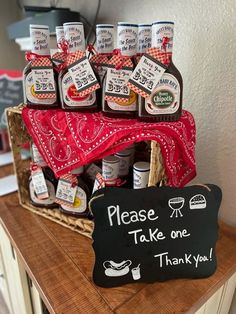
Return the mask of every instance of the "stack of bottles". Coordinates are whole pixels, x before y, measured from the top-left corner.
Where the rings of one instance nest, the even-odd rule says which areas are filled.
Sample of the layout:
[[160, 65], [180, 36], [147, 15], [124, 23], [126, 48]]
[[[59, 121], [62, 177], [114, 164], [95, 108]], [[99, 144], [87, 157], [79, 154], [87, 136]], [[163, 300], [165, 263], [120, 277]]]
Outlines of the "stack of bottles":
[[[138, 118], [145, 121], [175, 121], [179, 119], [182, 111], [182, 91], [183, 85], [181, 75], [172, 62], [174, 22], [155, 22], [151, 24], [141, 24], [117, 23], [117, 46], [114, 50], [114, 26], [110, 24], [100, 24], [96, 26], [96, 48], [90, 46], [86, 49], [83, 24], [79, 22], [65, 23], [65, 24], [56, 28], [58, 52], [62, 54], [66, 60], [72, 60], [77, 52], [81, 52], [82, 57], [73, 64], [75, 75], [73, 77], [70, 67], [64, 60], [57, 60], [55, 56], [50, 57], [49, 40], [49, 27], [40, 25], [30, 25], [30, 32], [32, 43], [32, 52], [27, 54], [29, 62], [24, 71], [24, 88], [25, 102], [28, 107], [38, 109], [60, 108], [67, 111], [73, 111], [88, 112], [101, 111], [109, 117], [130, 118]], [[150, 95], [145, 98], [137, 94], [127, 86], [129, 78], [142, 57], [152, 46], [161, 50], [168, 58], [168, 66]], [[88, 92], [95, 79], [100, 87]], [[140, 84], [145, 83], [146, 78], [138, 72]], [[79, 67], [81, 59], [86, 64], [85, 68]], [[88, 59], [92, 69], [88, 68], [88, 64], [84, 59]], [[85, 86], [86, 93], [80, 86]], [[87, 70], [87, 76], [82, 72]]]
[[[89, 210], [88, 203], [93, 193], [98, 189], [106, 186], [110, 187], [115, 186], [119, 186], [136, 189], [146, 188], [148, 184], [150, 169], [148, 145], [145, 141], [139, 143], [130, 145], [126, 149], [87, 165], [73, 170], [70, 173], [59, 178], [56, 178], [52, 170], [49, 168], [39, 152], [35, 144], [32, 144], [31, 155], [32, 155], [31, 170], [31, 175], [29, 179], [29, 193], [31, 202], [35, 207], [54, 208], [58, 208], [63, 213], [78, 217], [93, 218]], [[74, 178], [71, 182], [69, 178]]]

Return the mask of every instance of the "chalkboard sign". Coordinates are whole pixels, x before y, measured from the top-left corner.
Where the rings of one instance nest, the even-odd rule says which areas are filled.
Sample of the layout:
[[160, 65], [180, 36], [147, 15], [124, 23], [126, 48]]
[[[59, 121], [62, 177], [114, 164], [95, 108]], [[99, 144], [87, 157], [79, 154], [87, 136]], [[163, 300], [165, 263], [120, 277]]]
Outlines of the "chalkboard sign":
[[93, 234], [93, 246], [96, 258], [93, 273], [94, 282], [99, 286], [111, 287], [133, 282], [152, 282], [178, 278], [201, 278], [209, 276], [216, 270], [216, 263], [215, 246], [218, 234], [218, 226], [217, 222], [218, 212], [222, 197], [221, 189], [214, 185], [201, 186], [197, 185], [185, 188], [153, 187], [137, 190], [130, 190], [122, 188], [105, 188], [96, 192], [90, 203], [95, 222], [95, 228]]
[[4, 120], [3, 115], [5, 108], [14, 106], [19, 104], [23, 102], [23, 91], [22, 76], [22, 72], [18, 71], [6, 70], [0, 70], [0, 116], [2, 123]]

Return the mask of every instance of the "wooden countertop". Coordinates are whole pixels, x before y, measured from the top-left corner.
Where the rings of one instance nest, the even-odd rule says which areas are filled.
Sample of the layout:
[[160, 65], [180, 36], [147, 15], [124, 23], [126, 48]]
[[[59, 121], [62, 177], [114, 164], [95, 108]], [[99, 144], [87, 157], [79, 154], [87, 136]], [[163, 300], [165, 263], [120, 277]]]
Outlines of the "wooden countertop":
[[[173, 313], [193, 313], [203, 305], [206, 301], [236, 270], [236, 229], [220, 222], [220, 235], [217, 245], [218, 268], [215, 274], [208, 278], [195, 280], [173, 280], [162, 283], [148, 284], [129, 284], [121, 287], [105, 289], [95, 286], [91, 278], [94, 260], [94, 254], [91, 244], [91, 240], [29, 211], [21, 207], [18, 202], [17, 194], [15, 193], [0, 198], [0, 221], [8, 235], [26, 270], [34, 283], [50, 313], [70, 314], [87, 313], [155, 313]], [[0, 169], [1, 175], [11, 173], [10, 166], [4, 172]]]

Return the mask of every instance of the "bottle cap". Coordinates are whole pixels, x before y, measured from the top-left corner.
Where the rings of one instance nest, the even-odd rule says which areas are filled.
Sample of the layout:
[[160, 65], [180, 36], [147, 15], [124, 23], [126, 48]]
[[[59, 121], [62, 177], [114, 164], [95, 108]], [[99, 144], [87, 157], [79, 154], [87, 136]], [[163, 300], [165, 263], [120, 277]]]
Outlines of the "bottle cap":
[[98, 53], [111, 53], [114, 47], [114, 39], [113, 41], [114, 35], [114, 25], [110, 24], [99, 24], [97, 25], [96, 26], [96, 46]]
[[139, 161], [141, 162], [136, 162], [133, 166], [134, 170], [136, 170], [140, 172], [145, 172], [150, 170], [150, 164], [149, 162]]
[[137, 51], [138, 37], [138, 25], [136, 24], [132, 24], [125, 22], [118, 22], [117, 33], [117, 48], [121, 50], [121, 54], [124, 56], [128, 56], [130, 57], [136, 55]]
[[50, 36], [49, 31], [49, 27], [46, 25], [40, 25], [30, 24], [30, 29], [31, 47], [31, 51], [34, 53], [41, 55], [49, 55], [50, 53], [49, 44]]
[[125, 157], [130, 156], [132, 152], [132, 150], [130, 149], [125, 149], [121, 151], [120, 151], [115, 154], [116, 156]]
[[103, 162], [107, 163], [111, 163], [111, 164], [115, 163], [119, 163], [119, 158], [115, 156], [108, 156], [103, 158]]
[[85, 51], [85, 44], [84, 27], [82, 23], [80, 22], [70, 22], [68, 23], [64, 23], [63, 26], [65, 35], [65, 39], [69, 42], [69, 50], [70, 52], [74, 52], [78, 50]]

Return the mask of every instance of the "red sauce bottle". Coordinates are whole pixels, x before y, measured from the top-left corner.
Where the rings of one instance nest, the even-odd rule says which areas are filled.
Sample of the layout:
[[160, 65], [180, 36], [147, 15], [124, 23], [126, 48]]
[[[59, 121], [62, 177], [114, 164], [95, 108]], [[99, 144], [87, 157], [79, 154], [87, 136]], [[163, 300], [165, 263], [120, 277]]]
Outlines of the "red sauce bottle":
[[[58, 83], [60, 92], [61, 104], [62, 108], [66, 111], [76, 111], [91, 112], [99, 110], [98, 100], [99, 102], [99, 92], [95, 91], [83, 97], [80, 97], [78, 92], [74, 84], [71, 75], [66, 67], [59, 75]], [[75, 52], [78, 50], [85, 51], [85, 47], [84, 28], [82, 23], [78, 22], [73, 22], [69, 23], [63, 23], [64, 28], [65, 38], [69, 43], [69, 52]]]
[[[161, 78], [151, 95], [147, 99], [141, 98], [139, 105], [139, 109], [138, 114], [140, 119], [146, 121], [175, 121], [179, 119], [181, 115], [182, 109], [182, 98], [183, 82], [181, 74], [175, 66], [172, 61], [173, 36], [174, 30], [174, 22], [154, 22], [152, 26], [152, 47], [156, 47], [166, 53], [167, 58], [169, 61], [169, 65], [167, 69]], [[167, 42], [165, 46], [164, 44], [163, 46], [164, 38], [167, 38]]]
[[[32, 65], [32, 61], [30, 61], [23, 71], [24, 102], [26, 103], [28, 107], [36, 109], [43, 109], [58, 108], [59, 104], [57, 96], [57, 74], [54, 68], [53, 72], [55, 91], [55, 97], [44, 98], [38, 98], [35, 92], [35, 87], [33, 78]], [[49, 44], [50, 35], [49, 34], [49, 27], [42, 25], [30, 25], [30, 34], [32, 45], [32, 50], [31, 48], [32, 53], [42, 57], [50, 55]], [[42, 91], [50, 91], [50, 83], [42, 87]]]
[[[137, 95], [132, 91], [130, 91], [129, 98], [128, 102], [118, 102], [106, 101], [104, 97], [105, 97], [105, 89], [107, 76], [105, 75], [103, 82], [102, 110], [106, 116], [112, 117], [123, 118], [131, 118], [136, 116], [138, 107], [137, 104]], [[121, 50], [121, 55], [125, 57], [129, 57], [132, 61], [134, 69], [135, 64], [134, 60], [137, 50], [137, 33], [138, 29], [137, 24], [132, 24], [120, 22], [119, 21], [117, 31], [117, 48]]]

